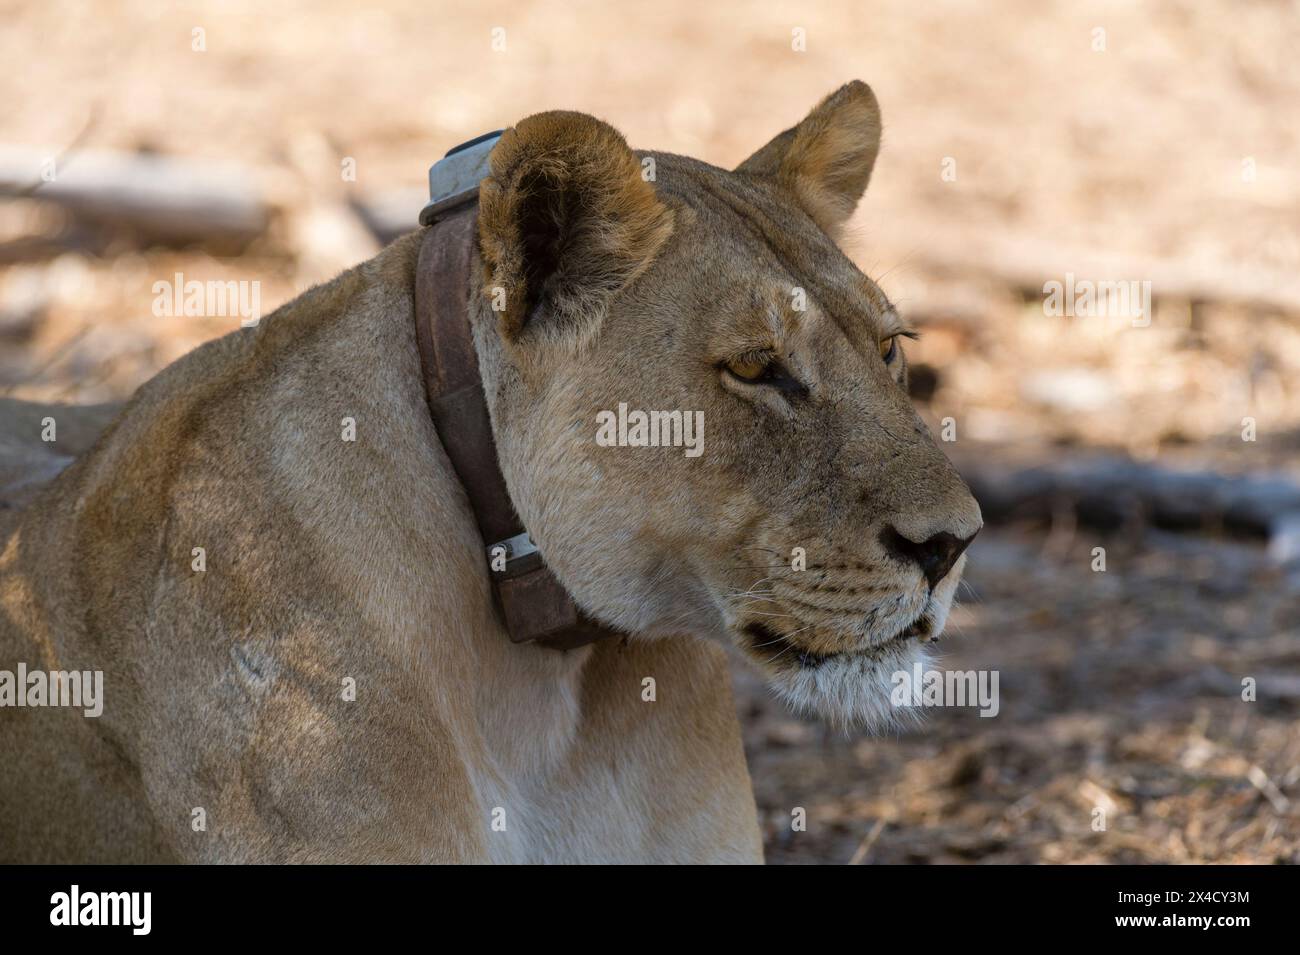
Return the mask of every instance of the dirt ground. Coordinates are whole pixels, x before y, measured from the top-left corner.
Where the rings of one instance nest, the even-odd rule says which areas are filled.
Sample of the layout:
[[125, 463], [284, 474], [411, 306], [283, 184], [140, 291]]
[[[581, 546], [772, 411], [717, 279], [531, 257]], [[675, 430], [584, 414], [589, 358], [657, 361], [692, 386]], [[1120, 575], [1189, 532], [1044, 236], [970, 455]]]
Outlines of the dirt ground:
[[[237, 317], [155, 317], [151, 284], [181, 271], [189, 278], [258, 280], [265, 311], [368, 253], [354, 226], [326, 242], [326, 212], [419, 186], [430, 162], [456, 143], [544, 108], [586, 109], [616, 124], [632, 143], [734, 165], [842, 82], [861, 77], [876, 90], [885, 116], [885, 147], [846, 246], [924, 335], [908, 352], [924, 381], [923, 412], [936, 429], [951, 418], [960, 454], [1013, 446], [1018, 459], [1055, 461], [1098, 448], [1177, 467], [1300, 477], [1300, 12], [1295, 2], [1007, 3], [528, 3], [290, 3], [0, 2], [0, 146], [32, 147], [71, 163], [80, 149], [142, 151], [246, 167], [274, 213], [267, 233], [240, 250], [149, 245], [113, 232], [88, 236], [37, 195], [0, 203], [0, 394], [77, 401], [117, 400], [194, 345], [238, 327]], [[967, 589], [941, 645], [945, 667], [999, 672], [1001, 704], [996, 718], [957, 708], [930, 710], [923, 726], [892, 737], [846, 736], [786, 712], [742, 669], [735, 676], [770, 862], [1300, 862], [1300, 581], [1256, 540], [1131, 528], [1101, 538], [1086, 528], [1006, 525], [987, 528], [971, 550]], [[1045, 312], [1043, 282], [1067, 276], [1151, 282], [1151, 320], [1056, 317]], [[1093, 547], [1106, 547], [1107, 570], [1093, 571]], [[791, 828], [796, 808], [806, 810], [806, 830]]]
[[[809, 720], [795, 719], [748, 674], [738, 671], [749, 756], [772, 862], [1159, 862], [1300, 862], [1300, 823], [1293, 808], [1300, 782], [1300, 592], [1282, 587], [1281, 573], [1256, 550], [1239, 544], [1155, 533], [1136, 540], [1082, 536], [1055, 540], [1023, 529], [987, 529], [972, 548], [967, 596], [940, 643], [945, 669], [997, 669], [1001, 704], [995, 718], [953, 707], [928, 710], [924, 726], [894, 738], [847, 737]], [[1258, 681], [1257, 702], [1241, 701], [1242, 678]], [[1107, 547], [1107, 571], [1091, 570], [1094, 546]], [[793, 808], [806, 809], [806, 831], [792, 830]], [[1105, 810], [1105, 831], [1093, 830], [1096, 809]]]

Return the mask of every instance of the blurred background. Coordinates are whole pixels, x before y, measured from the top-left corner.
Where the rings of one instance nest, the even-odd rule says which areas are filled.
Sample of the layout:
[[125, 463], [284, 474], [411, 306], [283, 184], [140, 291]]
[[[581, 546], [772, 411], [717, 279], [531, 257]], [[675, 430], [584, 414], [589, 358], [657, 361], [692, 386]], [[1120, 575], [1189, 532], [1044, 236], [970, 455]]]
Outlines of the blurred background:
[[[416, 222], [428, 165], [454, 144], [551, 107], [588, 111], [615, 124], [635, 147], [679, 152], [731, 167], [845, 81], [860, 77], [876, 90], [886, 122], [883, 151], [845, 247], [924, 334], [910, 349], [915, 400], [980, 498], [989, 524], [972, 548], [966, 586], [942, 644], [944, 666], [999, 671], [1001, 702], [995, 719], [960, 708], [930, 710], [923, 729], [884, 739], [844, 735], [789, 713], [740, 668], [734, 676], [770, 862], [1300, 862], [1300, 64], [1300, 4], [1278, 0], [1136, 3], [1001, 2], [642, 3], [248, 2], [5, 2], [0, 14], [0, 393], [45, 401], [115, 402], [196, 344], [239, 327], [239, 317], [155, 315], [153, 282], [185, 279], [259, 281], [262, 314], [366, 257]], [[1046, 305], [1049, 283], [1134, 282], [1151, 293], [1145, 314], [1057, 314]], [[807, 810], [806, 832], [791, 827], [796, 808]]]

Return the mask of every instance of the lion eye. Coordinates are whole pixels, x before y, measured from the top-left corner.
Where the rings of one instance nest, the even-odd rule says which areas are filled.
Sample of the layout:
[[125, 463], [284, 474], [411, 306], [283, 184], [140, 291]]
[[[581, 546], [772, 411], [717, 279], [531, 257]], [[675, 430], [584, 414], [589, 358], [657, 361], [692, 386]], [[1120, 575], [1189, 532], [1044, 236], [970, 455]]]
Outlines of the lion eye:
[[897, 335], [880, 340], [879, 345], [879, 354], [886, 364], [891, 363], [897, 355]]
[[774, 388], [793, 398], [803, 398], [809, 394], [808, 388], [788, 371], [777, 359], [773, 353], [766, 351], [755, 351], [725, 361], [720, 366], [731, 378], [744, 384]]
[[771, 363], [770, 355], [754, 354], [731, 359], [726, 362], [725, 367], [735, 377], [747, 382], [756, 382], [761, 380], [768, 374]]

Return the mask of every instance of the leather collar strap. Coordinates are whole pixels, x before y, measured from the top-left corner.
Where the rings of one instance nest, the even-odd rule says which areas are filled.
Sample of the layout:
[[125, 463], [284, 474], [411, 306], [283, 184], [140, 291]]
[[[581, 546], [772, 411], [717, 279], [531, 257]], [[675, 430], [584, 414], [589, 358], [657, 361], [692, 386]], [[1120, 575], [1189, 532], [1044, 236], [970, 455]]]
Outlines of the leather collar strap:
[[417, 339], [429, 409], [444, 448], [465, 490], [487, 550], [485, 557], [498, 611], [513, 643], [533, 642], [551, 649], [567, 650], [618, 634], [585, 616], [542, 560], [516, 514], [500, 469], [468, 316], [468, 296], [476, 246], [477, 202], [472, 201], [433, 219], [422, 240], [415, 281], [415, 310]]

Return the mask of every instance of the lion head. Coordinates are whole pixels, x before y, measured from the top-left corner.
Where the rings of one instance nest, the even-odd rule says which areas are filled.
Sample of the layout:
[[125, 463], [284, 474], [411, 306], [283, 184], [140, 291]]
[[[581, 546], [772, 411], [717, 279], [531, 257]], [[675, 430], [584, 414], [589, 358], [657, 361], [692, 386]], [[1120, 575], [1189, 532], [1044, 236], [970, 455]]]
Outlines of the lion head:
[[529, 117], [502, 135], [480, 190], [479, 237], [482, 263], [473, 318], [501, 465], [517, 509], [556, 575], [593, 617], [646, 639], [693, 632], [731, 643], [790, 701], [846, 722], [888, 720], [890, 675], [911, 668], [944, 626], [971, 540], [983, 524], [978, 506], [910, 403], [906, 391], [905, 323], [878, 286], [844, 255], [834, 239], [866, 188], [880, 145], [880, 110], [868, 85], [854, 81], [825, 98], [799, 125], [778, 135], [732, 172], [674, 154], [632, 151], [617, 130], [580, 112], [548, 112]]

